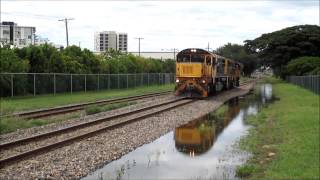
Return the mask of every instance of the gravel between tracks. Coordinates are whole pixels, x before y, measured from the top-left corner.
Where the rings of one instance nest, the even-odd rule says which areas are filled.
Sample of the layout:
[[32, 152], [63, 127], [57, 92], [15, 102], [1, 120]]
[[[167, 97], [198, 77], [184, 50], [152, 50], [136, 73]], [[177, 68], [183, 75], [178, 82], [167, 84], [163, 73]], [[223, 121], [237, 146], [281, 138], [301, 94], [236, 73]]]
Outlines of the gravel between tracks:
[[[19, 129], [16, 131], [11, 133], [0, 135], [0, 142], [3, 143], [9, 142], [14, 140], [23, 138], [28, 137], [32, 135], [40, 134], [46, 132], [71, 126], [72, 125], [78, 124], [83, 122], [87, 122], [98, 118], [104, 116], [109, 116], [117, 114], [121, 112], [126, 112], [134, 110], [139, 108], [146, 107], [157, 103], [154, 101], [157, 100], [157, 102], [161, 102], [166, 100], [171, 99], [175, 96], [172, 95], [162, 95], [160, 96], [143, 99], [137, 100], [137, 104], [132, 105], [117, 109], [104, 112], [98, 114], [88, 115], [86, 116], [84, 111], [81, 112], [81, 117], [59, 122], [57, 123], [49, 124], [42, 126], [24, 129]], [[63, 115], [57, 115], [60, 116], [65, 116]], [[25, 119], [20, 119], [23, 120]]]
[[241, 88], [232, 90], [227, 93], [225, 92], [220, 94], [216, 97], [212, 97], [205, 100], [201, 100], [145, 119], [140, 121], [135, 122], [114, 130], [105, 132], [93, 137], [79, 141], [70, 145], [57, 149], [41, 155], [13, 164], [0, 169], [0, 179], [31, 179], [42, 178], [65, 179], [78, 179], [84, 176], [98, 168], [114, 160], [144, 144], [152, 141], [164, 134], [172, 130], [176, 127], [196, 118], [198, 118], [214, 110], [221, 105], [228, 99], [246, 94], [252, 86], [248, 85]]

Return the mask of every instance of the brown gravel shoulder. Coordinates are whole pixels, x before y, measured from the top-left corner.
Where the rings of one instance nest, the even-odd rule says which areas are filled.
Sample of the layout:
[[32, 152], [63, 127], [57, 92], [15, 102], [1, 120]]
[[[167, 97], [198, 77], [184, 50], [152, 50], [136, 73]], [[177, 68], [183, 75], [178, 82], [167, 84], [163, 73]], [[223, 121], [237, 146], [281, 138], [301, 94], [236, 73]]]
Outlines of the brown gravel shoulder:
[[[204, 100], [200, 100], [190, 104], [157, 115], [146, 119], [129, 124], [120, 128], [105, 132], [98, 135], [49, 152], [5, 167], [0, 170], [0, 179], [32, 179], [43, 178], [66, 179], [78, 179], [88, 174], [98, 168], [116, 159], [142, 145], [152, 141], [181, 125], [187, 122], [200, 117], [216, 109], [226, 101], [234, 97], [247, 94], [254, 84], [250, 84], [240, 88], [231, 90], [209, 98]], [[155, 101], [159, 102], [157, 98]]]

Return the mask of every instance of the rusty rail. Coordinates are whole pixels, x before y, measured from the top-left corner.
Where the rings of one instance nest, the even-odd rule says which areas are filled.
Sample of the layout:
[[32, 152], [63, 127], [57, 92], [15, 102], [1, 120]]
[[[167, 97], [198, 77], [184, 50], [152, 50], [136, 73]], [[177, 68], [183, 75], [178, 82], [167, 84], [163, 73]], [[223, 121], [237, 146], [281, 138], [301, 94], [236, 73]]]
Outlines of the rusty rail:
[[182, 101], [182, 102], [172, 106], [166, 107], [162, 109], [142, 115], [117, 123], [99, 128], [95, 130], [72, 137], [68, 138], [64, 140], [47, 145], [12, 156], [4, 158], [0, 160], [0, 167], [2, 167], [16, 161], [19, 161], [26, 158], [31, 156], [35, 156], [44, 152], [47, 152], [53, 149], [61, 147], [81, 139], [93, 136], [97, 134], [107, 130], [111, 130], [122, 126], [129, 123], [134, 122], [138, 120], [143, 119], [162, 112], [167, 111], [172, 109], [192, 102], [197, 100], [186, 99], [184, 98], [179, 98], [181, 99], [177, 99], [162, 103], [152, 106], [146, 108], [142, 108], [135, 111], [121, 114], [109, 117], [97, 119], [98, 120], [94, 121], [77, 125], [59, 130], [46, 133], [15, 141], [4, 144], [1, 144], [1, 149], [7, 148], [13, 146], [36, 140], [36, 139], [43, 138], [58, 134], [72, 130], [79, 129], [82, 125], [82, 127], [91, 125], [99, 122], [106, 121], [136, 113], [155, 108]]
[[22, 112], [14, 114], [16, 116], [25, 117], [23, 118], [30, 119], [35, 119], [43, 117], [46, 117], [59, 114], [63, 114], [76, 111], [82, 110], [87, 107], [89, 106], [96, 105], [101, 105], [112, 104], [116, 103], [133, 101], [141, 99], [159, 96], [169, 94], [173, 92], [171, 91], [166, 91], [162, 92], [152, 93], [147, 94], [134, 96], [124, 97], [120, 98], [103, 100], [92, 102], [77, 104], [63, 106], [45, 109], [38, 110], [25, 112]]

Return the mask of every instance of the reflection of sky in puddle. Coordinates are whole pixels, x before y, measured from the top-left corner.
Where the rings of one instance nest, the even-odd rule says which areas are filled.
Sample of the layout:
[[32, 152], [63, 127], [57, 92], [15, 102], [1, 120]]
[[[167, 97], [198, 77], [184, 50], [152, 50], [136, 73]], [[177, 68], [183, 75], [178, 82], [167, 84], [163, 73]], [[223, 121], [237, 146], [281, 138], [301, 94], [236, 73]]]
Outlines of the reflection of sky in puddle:
[[[244, 123], [244, 118], [248, 115], [253, 115], [258, 114], [259, 100], [264, 101], [261, 97], [268, 97], [267, 92], [269, 92], [265, 90], [260, 94], [264, 94], [255, 100], [240, 102], [229, 106], [228, 110], [219, 121], [220, 123], [213, 121], [212, 117], [206, 116], [204, 118], [189, 122], [189, 123], [176, 129], [175, 132], [170, 132], [151, 143], [142, 146], [124, 156], [118, 160], [112, 162], [83, 179], [116, 179], [120, 177], [124, 179], [209, 179], [235, 178], [235, 168], [240, 165], [248, 158], [249, 154], [236, 149], [233, 145], [238, 141], [240, 137], [246, 134], [249, 126]], [[203, 148], [200, 152], [189, 150], [199, 148]], [[182, 137], [190, 137], [189, 144], [187, 140]], [[206, 126], [207, 130], [201, 130], [202, 126]], [[182, 134], [177, 132], [182, 130]], [[204, 145], [206, 150], [203, 150]]]
[[260, 92], [262, 100], [263, 105], [265, 103], [266, 103], [267, 100], [271, 100], [272, 96], [272, 85], [270, 84], [264, 84], [260, 86]]

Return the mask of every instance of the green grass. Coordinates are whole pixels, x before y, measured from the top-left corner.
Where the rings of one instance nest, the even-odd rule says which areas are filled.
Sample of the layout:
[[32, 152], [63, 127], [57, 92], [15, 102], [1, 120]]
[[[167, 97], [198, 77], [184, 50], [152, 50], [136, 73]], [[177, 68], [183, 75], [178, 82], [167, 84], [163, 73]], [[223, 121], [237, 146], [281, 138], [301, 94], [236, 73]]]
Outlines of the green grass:
[[144, 87], [140, 87], [132, 89], [119, 89], [103, 91], [96, 92], [98, 91], [86, 92], [77, 92], [72, 94], [68, 93], [52, 95], [44, 95], [24, 97], [2, 98], [0, 102], [1, 107], [0, 108], [1, 115], [5, 115], [20, 111], [51, 107], [69, 104], [85, 102], [94, 101], [104, 99], [121, 97], [138, 95], [146, 93], [169, 90], [174, 90], [174, 84], [168, 84], [170, 85], [152, 86]]
[[61, 115], [49, 117], [45, 119], [33, 119], [27, 120], [17, 117], [2, 118], [0, 122], [0, 134], [4, 134], [12, 132], [18, 129], [22, 129], [29, 128], [37, 126], [40, 126], [48, 124], [55, 123], [67, 120], [69, 119], [78, 118], [80, 117], [80, 113], [78, 112], [74, 112], [65, 115]]
[[319, 179], [319, 128], [319, 96], [309, 91], [274, 78], [270, 78], [265, 81], [273, 84], [273, 94], [281, 99], [266, 107], [256, 116], [251, 116], [246, 122], [255, 126], [250, 131], [248, 136], [240, 141], [240, 147], [253, 153], [252, 158], [243, 166], [238, 168], [237, 174], [241, 177], [246, 177], [250, 179]]

